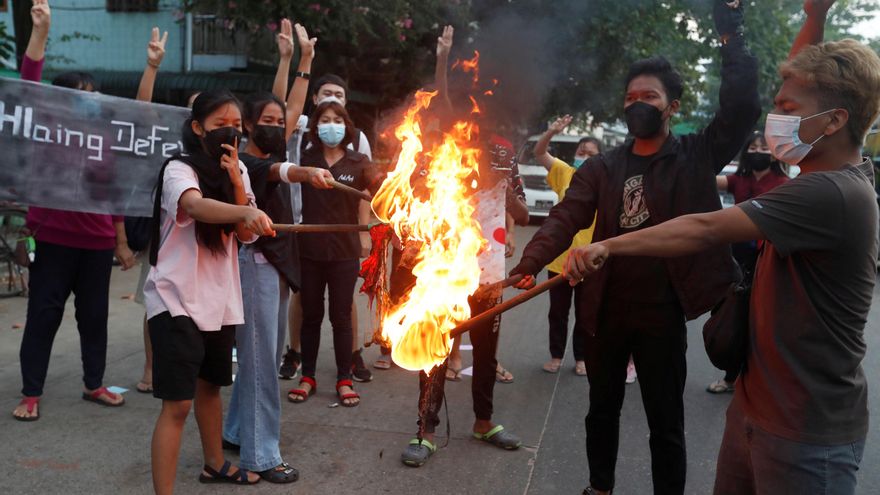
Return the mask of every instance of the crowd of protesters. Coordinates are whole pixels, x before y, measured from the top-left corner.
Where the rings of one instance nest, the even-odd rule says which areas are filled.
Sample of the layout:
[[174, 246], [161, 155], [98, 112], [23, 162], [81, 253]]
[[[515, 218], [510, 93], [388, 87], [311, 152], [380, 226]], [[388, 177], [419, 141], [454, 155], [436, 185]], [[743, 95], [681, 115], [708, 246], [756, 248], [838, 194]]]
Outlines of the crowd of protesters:
[[[826, 15], [834, 0], [806, 0], [805, 22], [781, 68], [782, 85], [761, 132], [757, 62], [745, 42], [742, 4], [714, 0], [714, 18], [722, 60], [719, 109], [709, 125], [694, 134], [674, 136], [669, 122], [680, 109], [684, 83], [675, 68], [661, 55], [634, 62], [624, 82], [623, 111], [631, 140], [610, 150], [592, 136], [581, 139], [571, 165], [550, 154], [550, 144], [573, 120], [567, 115], [552, 122], [533, 150], [560, 201], [526, 247], [511, 275], [523, 276], [518, 288], [532, 288], [540, 271], [569, 282], [549, 290], [547, 373], [561, 371], [570, 331], [575, 373], [589, 381], [589, 409], [585, 423], [590, 495], [613, 491], [625, 386], [638, 380], [650, 432], [651, 470], [655, 494], [683, 494], [686, 480], [685, 418], [686, 322], [730, 302], [733, 288], [751, 281], [744, 356], [707, 390], [733, 393], [717, 463], [715, 494], [853, 493], [868, 426], [863, 333], [876, 279], [878, 216], [871, 163], [859, 154], [865, 135], [880, 112], [880, 57], [854, 40], [822, 43]], [[102, 385], [106, 362], [109, 286], [114, 255], [125, 270], [142, 263], [136, 300], [144, 305], [145, 366], [137, 390], [163, 400], [151, 441], [153, 485], [157, 494], [173, 493], [185, 420], [194, 409], [205, 460], [199, 480], [205, 483], [293, 483], [299, 471], [283, 460], [281, 438], [282, 397], [301, 405], [317, 392], [316, 370], [325, 311], [331, 323], [339, 405], [357, 408], [362, 398], [353, 383], [373, 380], [363, 358], [354, 299], [361, 258], [370, 253], [370, 235], [352, 231], [276, 236], [272, 224], [369, 224], [371, 211], [367, 201], [331, 187], [335, 182], [370, 194], [378, 189], [384, 175], [372, 161], [370, 142], [349, 116], [347, 82], [331, 73], [311, 82], [316, 43], [304, 27], [284, 19], [277, 37], [280, 60], [273, 89], [240, 99], [228, 91], [203, 91], [190, 98], [191, 117], [181, 123], [184, 151], [163, 163], [157, 176], [149, 243], [138, 256], [130, 250], [123, 217], [30, 207], [26, 225], [37, 242], [30, 272], [27, 318], [20, 351], [23, 398], [12, 414], [20, 421], [37, 421], [52, 347], [69, 294], [74, 294], [83, 365], [83, 399], [113, 408], [124, 405], [123, 397]], [[512, 257], [512, 229], [530, 220], [512, 146], [489, 121], [480, 120], [483, 155], [474, 201], [476, 216], [490, 245], [480, 254], [481, 285], [492, 286], [504, 279], [505, 257]], [[493, 420], [493, 386], [514, 381], [497, 359], [500, 317], [472, 333], [474, 437], [501, 449], [516, 450], [522, 441]], [[434, 439], [446, 381], [462, 380], [458, 338], [447, 361], [419, 378], [417, 434], [402, 451], [403, 464], [422, 467], [437, 450]], [[430, 108], [433, 129], [449, 127], [460, 103], [451, 100], [446, 73], [454, 32], [448, 25], [437, 40], [436, 103]], [[48, 0], [32, 0], [33, 29], [22, 63], [21, 78], [40, 82], [51, 18]], [[390, 276], [392, 300], [399, 299], [415, 282], [410, 244], [395, 237]], [[137, 99], [150, 102], [168, 37], [153, 29]], [[91, 75], [75, 72], [58, 75], [52, 84], [87, 92], [98, 90]], [[469, 301], [474, 315], [500, 303], [500, 293], [478, 291]], [[423, 166], [411, 184], [418, 192], [432, 172]], [[732, 193], [737, 206], [722, 210], [718, 191]], [[277, 379], [298, 376], [298, 385], [285, 394]], [[391, 369], [390, 351], [384, 349], [374, 368]], [[224, 419], [220, 389], [234, 385]], [[292, 85], [288, 77], [295, 48], [301, 53]], [[239, 465], [227, 461], [224, 451], [238, 452]], [[739, 164], [734, 175], [720, 174], [732, 161]], [[787, 170], [798, 165], [802, 175], [790, 180]], [[233, 384], [233, 347], [239, 368]]]

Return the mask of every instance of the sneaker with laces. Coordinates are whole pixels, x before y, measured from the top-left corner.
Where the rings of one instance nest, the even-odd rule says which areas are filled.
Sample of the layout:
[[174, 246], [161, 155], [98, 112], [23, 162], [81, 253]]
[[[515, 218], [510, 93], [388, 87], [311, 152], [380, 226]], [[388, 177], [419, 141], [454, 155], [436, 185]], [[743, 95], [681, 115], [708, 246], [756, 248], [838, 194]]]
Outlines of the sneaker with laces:
[[282, 364], [279, 371], [279, 378], [291, 380], [296, 376], [301, 362], [301, 354], [288, 346], [287, 350], [283, 357]]
[[370, 382], [373, 378], [371, 371], [365, 365], [362, 355], [362, 348], [352, 354], [352, 379], [358, 382]]

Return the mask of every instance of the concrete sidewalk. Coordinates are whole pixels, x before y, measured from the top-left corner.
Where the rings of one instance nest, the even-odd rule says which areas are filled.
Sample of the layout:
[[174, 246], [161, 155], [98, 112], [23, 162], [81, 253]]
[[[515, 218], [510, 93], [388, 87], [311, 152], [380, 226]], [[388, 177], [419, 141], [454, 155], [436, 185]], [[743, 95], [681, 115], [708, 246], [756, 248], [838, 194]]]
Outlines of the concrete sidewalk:
[[[398, 457], [416, 430], [417, 374], [396, 368], [389, 371], [374, 370], [375, 381], [356, 386], [363, 398], [360, 408], [328, 407], [336, 402], [329, 323], [325, 325], [318, 370], [318, 394], [304, 404], [283, 403], [282, 450], [286, 460], [300, 470], [302, 480], [287, 487], [262, 483], [253, 487], [202, 485], [196, 481], [201, 465], [201, 451], [195, 422], [192, 418], [185, 432], [178, 473], [177, 493], [308, 494], [411, 493], [430, 494], [579, 494], [587, 482], [583, 418], [587, 408], [587, 379], [573, 374], [570, 354], [558, 376], [541, 371], [541, 364], [547, 359], [546, 314], [548, 303], [545, 295], [505, 315], [498, 358], [516, 377], [514, 384], [498, 384], [495, 389], [495, 420], [522, 437], [526, 447], [510, 453], [470, 439], [472, 420], [469, 378], [446, 385], [452, 436], [423, 469], [406, 468]], [[19, 400], [20, 380], [18, 353], [22, 330], [12, 326], [24, 323], [26, 299], [0, 299], [0, 476], [3, 494], [92, 494], [151, 493], [149, 440], [160, 405], [159, 400], [133, 391], [143, 366], [142, 307], [122, 297], [133, 293], [138, 273], [114, 270], [111, 289], [110, 340], [105, 384], [129, 388], [123, 409], [105, 408], [83, 401], [78, 339], [71, 303], [56, 339], [39, 422], [18, 423], [9, 414]], [[690, 324], [689, 379], [685, 395], [689, 465], [687, 494], [710, 494], [725, 410], [730, 397], [706, 394], [705, 385], [721, 376], [706, 359], [699, 332], [701, 321]], [[648, 433], [637, 385], [630, 385], [621, 420], [621, 441], [615, 494], [651, 493]], [[880, 488], [880, 439], [873, 427], [862, 466], [860, 493], [877, 493]], [[867, 329], [870, 351], [880, 346], [876, 310]], [[873, 384], [880, 374], [876, 353], [870, 352], [864, 366]], [[518, 231], [518, 246], [524, 246], [535, 228]], [[365, 298], [358, 296], [363, 329], [366, 322]], [[374, 346], [364, 357], [370, 364], [379, 352]], [[872, 412], [879, 411], [872, 388]], [[465, 351], [465, 367], [470, 366], [470, 354]], [[284, 391], [296, 382], [282, 381]], [[445, 424], [437, 432], [445, 436]]]

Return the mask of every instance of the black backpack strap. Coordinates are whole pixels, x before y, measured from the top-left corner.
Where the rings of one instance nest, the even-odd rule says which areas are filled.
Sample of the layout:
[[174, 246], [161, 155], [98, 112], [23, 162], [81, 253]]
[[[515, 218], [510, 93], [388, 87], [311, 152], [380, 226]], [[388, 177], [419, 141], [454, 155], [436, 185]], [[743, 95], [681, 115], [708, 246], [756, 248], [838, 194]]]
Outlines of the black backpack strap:
[[158, 181], [154, 190], [154, 201], [151, 228], [151, 238], [149, 260], [151, 266], [157, 266], [158, 253], [161, 241], [160, 235], [161, 223], [161, 204], [163, 191], [164, 173], [168, 165], [171, 161], [179, 159], [179, 156], [173, 156], [167, 160], [161, 167], [158, 177]]

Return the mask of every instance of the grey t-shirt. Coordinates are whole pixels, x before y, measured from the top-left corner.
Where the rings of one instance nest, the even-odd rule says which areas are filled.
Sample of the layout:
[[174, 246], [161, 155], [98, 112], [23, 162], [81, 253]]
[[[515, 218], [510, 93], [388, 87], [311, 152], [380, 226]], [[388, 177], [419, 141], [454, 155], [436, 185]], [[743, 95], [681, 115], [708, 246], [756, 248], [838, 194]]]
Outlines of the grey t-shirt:
[[739, 206], [757, 226], [767, 239], [757, 265], [751, 300], [749, 356], [734, 398], [753, 421], [768, 432], [795, 441], [825, 445], [845, 444], [864, 439], [868, 430], [867, 385], [861, 365], [866, 349], [863, 333], [871, 303], [875, 282], [878, 245], [878, 211], [873, 183], [873, 167], [868, 159], [861, 165], [828, 172], [816, 172], [803, 175]]

